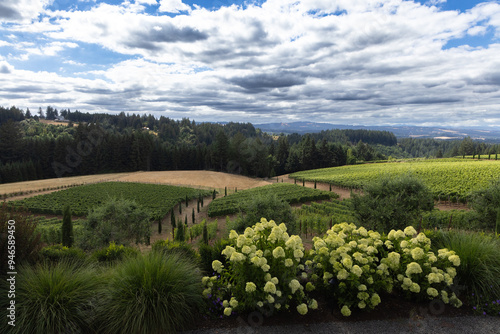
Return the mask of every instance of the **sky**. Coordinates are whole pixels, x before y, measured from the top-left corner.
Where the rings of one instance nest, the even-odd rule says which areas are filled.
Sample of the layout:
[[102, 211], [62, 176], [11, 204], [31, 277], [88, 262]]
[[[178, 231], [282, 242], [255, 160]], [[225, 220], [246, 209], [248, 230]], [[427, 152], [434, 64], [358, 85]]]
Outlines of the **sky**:
[[14, 106], [35, 112], [48, 106], [85, 112], [151, 114], [176, 119], [187, 118], [197, 121], [231, 121], [256, 123], [306, 121], [356, 125], [401, 125], [500, 128], [500, 1], [388, 0], [259, 0], [252, 1], [200, 0], [0, 0], [0, 107]]

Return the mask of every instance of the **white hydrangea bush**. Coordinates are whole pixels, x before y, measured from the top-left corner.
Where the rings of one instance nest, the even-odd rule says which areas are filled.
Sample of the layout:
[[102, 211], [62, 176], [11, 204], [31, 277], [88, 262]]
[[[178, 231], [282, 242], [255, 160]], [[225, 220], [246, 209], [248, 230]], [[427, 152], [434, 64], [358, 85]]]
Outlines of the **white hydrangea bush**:
[[362, 227], [357, 228], [354, 224], [343, 223], [334, 225], [323, 238], [313, 237], [313, 249], [310, 253], [313, 257], [313, 261], [307, 261], [306, 265], [312, 268], [314, 273], [310, 278], [324, 286], [330, 298], [335, 298], [341, 308], [341, 313], [345, 316], [349, 316], [354, 308], [363, 309], [376, 307], [381, 302], [380, 293], [385, 292], [392, 292], [394, 288], [408, 297], [414, 299], [441, 299], [444, 303], [459, 307], [463, 304], [452, 290], [453, 280], [456, 275], [456, 269], [460, 264], [460, 258], [454, 252], [447, 249], [440, 249], [437, 255], [430, 250], [431, 240], [422, 233], [417, 234], [416, 230], [411, 226], [399, 231], [392, 230], [387, 236], [381, 236], [378, 232], [368, 231]]
[[268, 221], [263, 217], [260, 222], [253, 226], [246, 229], [242, 235], [232, 230], [229, 235], [229, 245], [221, 252], [227, 260], [225, 266], [218, 260], [213, 261], [212, 266], [216, 275], [210, 277], [206, 276], [201, 280], [204, 287], [203, 295], [207, 298], [222, 300], [223, 315], [229, 316], [237, 312], [241, 312], [262, 309], [269, 311], [288, 309], [293, 306], [302, 315], [306, 314], [309, 309], [317, 309], [317, 301], [307, 298], [305, 292], [314, 289], [313, 285], [303, 286], [298, 279], [308, 275], [302, 271], [304, 267], [301, 263], [304, 256], [304, 248], [301, 238], [295, 235], [289, 236], [285, 223], [278, 225], [273, 221]]
[[456, 275], [456, 269], [460, 264], [460, 258], [455, 252], [447, 249], [439, 249], [437, 255], [431, 251], [431, 240], [423, 233], [418, 233], [411, 225], [402, 230], [391, 230], [387, 236], [387, 239], [384, 244], [388, 253], [386, 257], [382, 258], [381, 263], [385, 264], [389, 267], [392, 274], [392, 280], [394, 285], [410, 298], [423, 299], [441, 299], [444, 303], [459, 307], [463, 304], [452, 290], [453, 281]]
[[313, 261], [305, 264], [311, 266], [314, 273], [312, 277], [325, 287], [330, 298], [335, 298], [341, 307], [341, 313], [345, 316], [350, 316], [352, 308], [371, 309], [381, 303], [380, 292], [390, 290], [390, 275], [388, 266], [379, 262], [380, 251], [384, 243], [379, 232], [368, 231], [363, 227], [357, 228], [354, 224], [342, 223], [333, 226], [322, 239], [318, 237], [313, 238], [313, 249], [310, 253], [313, 257]]

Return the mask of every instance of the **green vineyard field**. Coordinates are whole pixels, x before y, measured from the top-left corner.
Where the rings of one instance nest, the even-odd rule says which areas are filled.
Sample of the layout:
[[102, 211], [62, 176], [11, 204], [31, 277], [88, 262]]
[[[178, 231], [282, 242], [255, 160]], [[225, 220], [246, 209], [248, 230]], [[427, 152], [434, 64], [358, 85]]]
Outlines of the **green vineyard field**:
[[[42, 243], [49, 244], [56, 244], [61, 243], [62, 237], [61, 227], [62, 225], [62, 219], [55, 217], [51, 218], [47, 218], [44, 216], [32, 216], [33, 220], [36, 221], [37, 225], [36, 232], [40, 233], [40, 239]], [[83, 219], [73, 220], [73, 230], [75, 235], [78, 235], [83, 225]]]
[[329, 199], [339, 197], [335, 193], [307, 188], [297, 185], [285, 183], [274, 184], [240, 191], [225, 197], [217, 198], [210, 203], [208, 211], [209, 217], [223, 216], [239, 212], [241, 208], [245, 207], [256, 197], [261, 195], [274, 194], [279, 198], [291, 204], [298, 203], [302, 203], [307, 201]]
[[331, 202], [316, 203], [314, 202], [309, 205], [303, 205], [299, 208], [295, 209], [294, 212], [298, 219], [300, 231], [301, 235], [315, 235], [319, 236], [325, 233], [332, 226], [344, 222], [353, 223], [357, 224], [357, 220], [354, 216], [354, 212], [350, 208], [349, 200], [337, 201], [339, 200], [335, 200]]
[[69, 205], [74, 216], [86, 216], [91, 208], [101, 205], [111, 198], [120, 198], [132, 200], [150, 210], [151, 214], [164, 216], [178, 203], [184, 200], [188, 197], [190, 199], [197, 198], [200, 194], [204, 197], [212, 195], [210, 191], [191, 188], [165, 185], [150, 184], [123, 182], [107, 182], [80, 186], [43, 195], [36, 196], [13, 202], [13, 205], [23, 206], [33, 213], [42, 214], [49, 214], [60, 215], [65, 206]]
[[412, 160], [404, 162], [393, 162], [370, 164], [354, 165], [312, 170], [290, 174], [290, 177], [300, 180], [323, 182], [342, 187], [351, 188], [361, 188], [366, 184], [384, 175], [414, 175], [420, 178], [431, 190], [436, 199], [456, 201], [466, 201], [472, 191], [486, 187], [496, 180], [500, 178], [500, 161], [492, 160], [435, 159], [428, 160]]

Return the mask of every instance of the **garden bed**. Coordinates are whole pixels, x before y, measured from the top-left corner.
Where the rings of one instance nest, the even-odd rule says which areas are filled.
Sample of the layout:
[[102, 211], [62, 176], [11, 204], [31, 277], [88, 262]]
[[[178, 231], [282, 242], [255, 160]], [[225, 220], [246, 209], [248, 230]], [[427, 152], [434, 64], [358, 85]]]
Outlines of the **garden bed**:
[[403, 297], [392, 294], [381, 295], [382, 303], [372, 310], [353, 310], [352, 314], [348, 317], [343, 316], [338, 307], [333, 306], [320, 295], [315, 296], [319, 306], [317, 310], [311, 310], [304, 316], [299, 315], [293, 310], [289, 312], [284, 311], [268, 316], [262, 313], [255, 313], [236, 315], [230, 317], [216, 318], [211, 318], [207, 316], [200, 317], [190, 330], [214, 330], [218, 328], [234, 328], [243, 327], [305, 325], [322, 323], [327, 322], [356, 322], [363, 321], [404, 319], [410, 321], [414, 321], [421, 320], [428, 317], [438, 317], [449, 318], [469, 316], [474, 316], [472, 308], [464, 305], [460, 308], [456, 308], [450, 305], [446, 305], [443, 303], [428, 301], [418, 302], [405, 300]]

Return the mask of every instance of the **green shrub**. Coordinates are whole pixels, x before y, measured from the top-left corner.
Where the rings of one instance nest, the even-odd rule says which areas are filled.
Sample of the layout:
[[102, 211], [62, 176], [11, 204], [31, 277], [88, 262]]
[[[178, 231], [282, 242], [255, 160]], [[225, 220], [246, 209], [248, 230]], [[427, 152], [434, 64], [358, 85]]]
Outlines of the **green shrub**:
[[286, 224], [288, 233], [295, 234], [299, 232], [296, 216], [294, 215], [290, 204], [273, 194], [263, 195], [257, 195], [241, 210], [245, 213], [241, 213], [235, 221], [232, 227], [236, 232], [241, 233], [248, 227], [252, 226], [260, 221], [261, 217], [267, 217], [267, 219], [272, 220], [279, 224], [284, 223]]
[[19, 268], [16, 284], [16, 325], [13, 333], [87, 333], [92, 332], [92, 327], [95, 316], [95, 302], [102, 293], [102, 280], [93, 267], [77, 265], [66, 261], [61, 261], [55, 264], [45, 263]]
[[71, 212], [69, 205], [68, 205], [64, 207], [63, 212], [63, 217], [61, 230], [62, 238], [62, 244], [67, 247], [71, 247], [73, 245], [74, 241], [73, 225], [72, 221]]
[[473, 209], [476, 210], [480, 217], [482, 224], [481, 228], [485, 228], [491, 231], [495, 231], [497, 222], [497, 216], [500, 211], [500, 180], [496, 180], [490, 187], [483, 189], [477, 191], [472, 194], [470, 204]]
[[152, 246], [152, 251], [167, 254], [171, 254], [175, 253], [187, 259], [188, 259], [197, 264], [199, 261], [199, 255], [196, 251], [192, 246], [184, 242], [165, 240], [157, 240]]
[[468, 211], [466, 210], [450, 210], [448, 211], [435, 209], [429, 212], [424, 212], [422, 215], [422, 226], [427, 229], [446, 229], [449, 227], [455, 229], [480, 230], [482, 226], [481, 220], [477, 212], [473, 210]]
[[[491, 235], [484, 235], [483, 233], [451, 230], [449, 231], [439, 231], [434, 237], [435, 244], [439, 247], [445, 247], [451, 249], [456, 252], [460, 259], [461, 264], [457, 269], [457, 275], [458, 285], [463, 289], [461, 292], [471, 306], [490, 312], [486, 304], [491, 307], [498, 303], [500, 296], [500, 239]], [[498, 311], [494, 314], [498, 316]]]
[[42, 260], [46, 260], [52, 262], [59, 262], [64, 260], [69, 261], [83, 261], [86, 259], [86, 255], [84, 251], [78, 248], [74, 247], [69, 248], [60, 244], [55, 245], [47, 246], [40, 250], [39, 255]]
[[7, 270], [8, 260], [8, 255], [12, 256], [13, 246], [15, 246], [15, 259], [16, 265], [25, 261], [33, 263], [37, 258], [38, 253], [42, 246], [40, 239], [40, 233], [36, 232], [37, 226], [37, 222], [27, 214], [12, 208], [5, 201], [0, 207], [0, 250], [0, 273], [4, 273], [11, 270]]
[[420, 219], [420, 214], [424, 211], [429, 211], [433, 209], [434, 204], [433, 197], [429, 189], [425, 186], [421, 180], [414, 176], [409, 175], [399, 176], [390, 176], [388, 175], [366, 185], [363, 189], [363, 195], [353, 193], [351, 197], [351, 202], [357, 218], [361, 225], [367, 228], [387, 233], [390, 229], [403, 229], [407, 226], [414, 224]]
[[226, 248], [226, 246], [230, 244], [229, 240], [225, 239], [218, 240], [212, 245], [200, 243], [198, 250], [200, 257], [200, 266], [202, 270], [205, 274], [210, 275], [213, 273], [212, 262], [216, 260], [220, 261], [224, 266], [226, 262], [226, 258], [222, 255], [222, 251]]
[[129, 258], [117, 265], [110, 275], [105, 294], [101, 304], [101, 316], [100, 323], [104, 333], [171, 333], [184, 328], [195, 320], [198, 315], [198, 310], [203, 304], [201, 292], [201, 275], [199, 269], [190, 261], [176, 254], [164, 255], [158, 252], [151, 252], [145, 255], [140, 255], [134, 258]]
[[109, 246], [105, 248], [92, 252], [92, 257], [99, 262], [113, 262], [124, 259], [125, 257], [137, 255], [140, 252], [136, 249], [131, 247], [127, 247], [123, 245], [117, 245], [112, 241]]

